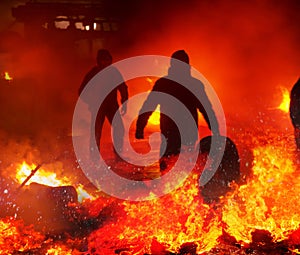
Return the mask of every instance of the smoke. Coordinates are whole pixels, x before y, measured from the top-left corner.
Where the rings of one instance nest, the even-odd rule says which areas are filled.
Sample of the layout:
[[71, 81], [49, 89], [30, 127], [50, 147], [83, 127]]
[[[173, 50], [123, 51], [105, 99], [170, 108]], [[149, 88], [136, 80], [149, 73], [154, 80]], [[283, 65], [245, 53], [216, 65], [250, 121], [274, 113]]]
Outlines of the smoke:
[[[300, 64], [299, 37], [300, 33], [299, 0], [279, 1], [240, 1], [234, 0], [222, 1], [218, 0], [188, 1], [133, 1], [124, 2], [121, 27], [118, 40], [104, 47], [111, 49], [115, 61], [136, 55], [153, 54], [169, 56], [176, 50], [185, 49], [190, 55], [191, 64], [209, 80], [219, 97], [225, 111], [227, 119], [237, 122], [251, 122], [260, 112], [274, 113], [274, 107], [280, 104], [281, 97], [279, 85], [290, 89], [299, 77]], [[1, 79], [1, 129], [8, 133], [8, 136], [25, 135], [36, 138], [39, 142], [47, 140], [48, 145], [53, 143], [52, 147], [57, 149], [55, 139], [46, 137], [70, 136], [73, 110], [78, 96], [77, 92], [84, 75], [95, 62], [94, 59], [76, 61], [66, 38], [59, 37], [58, 41], [63, 43], [52, 46], [45, 44], [27, 44], [20, 40], [7, 61], [1, 56], [1, 72], [7, 68], [12, 70], [13, 82], [9, 84]], [[154, 85], [140, 79], [133, 83], [128, 82], [130, 96], [146, 87], [146, 91]], [[7, 45], [13, 45], [8, 41]]]
[[217, 0], [213, 1], [163, 1], [164, 5], [156, 1], [152, 1], [136, 8], [136, 14], [128, 25], [126, 32], [131, 37], [130, 54], [161, 54], [169, 56], [177, 49], [184, 49], [190, 54], [191, 64], [201, 72], [211, 83], [218, 95], [229, 118], [235, 115], [245, 120], [254, 115], [259, 111], [264, 111], [279, 104], [281, 99], [279, 86], [283, 86], [290, 90], [292, 86], [299, 77], [300, 65], [299, 61], [300, 53], [299, 49], [300, 19], [298, 14], [300, 9], [299, 1], [222, 1]]

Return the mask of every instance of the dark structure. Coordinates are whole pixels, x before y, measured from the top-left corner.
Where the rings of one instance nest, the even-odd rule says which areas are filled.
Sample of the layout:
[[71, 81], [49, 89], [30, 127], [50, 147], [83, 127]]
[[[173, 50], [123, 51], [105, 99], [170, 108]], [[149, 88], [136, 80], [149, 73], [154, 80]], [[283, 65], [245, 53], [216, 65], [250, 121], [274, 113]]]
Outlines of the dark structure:
[[78, 1], [63, 0], [59, 1], [31, 0], [25, 4], [12, 8], [12, 15], [17, 21], [24, 24], [24, 38], [32, 44], [41, 42], [54, 44], [59, 47], [69, 46], [70, 49], [74, 44], [85, 40], [86, 47], [90, 55], [94, 54], [94, 48], [100, 48], [108, 45], [112, 48], [111, 44], [120, 42], [117, 38], [120, 30], [120, 24], [126, 19], [125, 4], [130, 6], [130, 2], [117, 0], [113, 1], [104, 0]]
[[292, 124], [294, 128], [294, 132], [296, 145], [298, 150], [300, 150], [300, 77], [297, 82], [294, 85], [291, 91], [290, 96], [290, 109], [289, 107], [290, 112], [290, 116]]
[[[200, 188], [201, 194], [205, 202], [208, 203], [217, 202], [221, 196], [225, 196], [227, 192], [231, 190], [230, 184], [233, 182], [239, 183], [240, 179], [240, 159], [237, 148], [234, 142], [230, 138], [226, 137], [222, 137], [221, 141], [225, 143], [225, 149], [220, 164], [217, 169], [216, 172], [210, 181]], [[200, 153], [205, 155], [210, 152], [211, 145], [212, 141], [212, 136], [207, 136], [200, 140], [199, 145]]]

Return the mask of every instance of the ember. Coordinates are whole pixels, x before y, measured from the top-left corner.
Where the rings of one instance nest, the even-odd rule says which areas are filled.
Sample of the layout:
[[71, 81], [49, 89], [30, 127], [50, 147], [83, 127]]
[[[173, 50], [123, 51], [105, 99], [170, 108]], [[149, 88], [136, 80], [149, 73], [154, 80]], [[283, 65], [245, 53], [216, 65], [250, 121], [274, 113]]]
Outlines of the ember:
[[8, 72], [4, 72], [4, 79], [8, 81], [12, 81], [13, 79], [9, 74]]

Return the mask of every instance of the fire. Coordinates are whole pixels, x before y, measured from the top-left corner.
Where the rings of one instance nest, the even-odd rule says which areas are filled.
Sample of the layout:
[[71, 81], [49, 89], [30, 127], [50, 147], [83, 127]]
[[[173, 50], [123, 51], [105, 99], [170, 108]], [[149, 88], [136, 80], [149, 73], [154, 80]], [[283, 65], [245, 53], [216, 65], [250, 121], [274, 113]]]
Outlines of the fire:
[[227, 231], [239, 241], [246, 243], [250, 243], [252, 239], [251, 233], [256, 229], [265, 230], [270, 232], [275, 242], [286, 239], [292, 232], [298, 229], [300, 225], [299, 204], [299, 176], [296, 172], [296, 168], [286, 146], [285, 142], [282, 141], [279, 148], [271, 145], [257, 147], [253, 150], [254, 160], [253, 170], [254, 178], [248, 183], [239, 187], [236, 191], [228, 200], [224, 207], [222, 220], [227, 224]]
[[7, 71], [5, 72], [4, 73], [4, 79], [8, 81], [12, 81], [13, 79], [9, 74]]
[[22, 253], [23, 252], [30, 249], [40, 248], [45, 239], [45, 236], [35, 231], [32, 226], [25, 226], [21, 220], [17, 221], [11, 218], [0, 219], [0, 248], [1, 246], [0, 254], [13, 254], [17, 251]]
[[[57, 173], [46, 171], [43, 169], [39, 169], [37, 173], [34, 174], [26, 184], [28, 185], [33, 182], [53, 187], [66, 185], [70, 185], [70, 180], [69, 182], [68, 178], [64, 177], [63, 180], [58, 180], [56, 174]], [[31, 174], [32, 169], [36, 168], [36, 165], [34, 164], [29, 165], [25, 162], [23, 162], [20, 166], [20, 167], [17, 171], [16, 177], [20, 184], [21, 183]]]
[[289, 91], [285, 87], [281, 87], [282, 96], [282, 100], [280, 104], [277, 108], [278, 109], [283, 111], [283, 112], [287, 113], [289, 112], [290, 100], [290, 95]]
[[49, 255], [70, 255], [75, 254], [72, 251], [72, 249], [67, 249], [69, 248], [55, 245], [55, 247], [53, 247], [49, 249], [48, 249], [46, 254]]
[[[150, 117], [148, 121], [148, 123], [152, 124], [152, 125], [156, 126], [160, 124], [160, 106], [158, 105], [157, 107]], [[147, 77], [146, 80], [151, 86], [153, 86], [155, 81], [155, 80], [151, 79], [153, 78]], [[150, 93], [150, 89], [148, 92]]]
[[274, 133], [269, 143], [253, 138], [252, 145], [253, 160], [252, 167], [253, 176], [243, 185], [234, 185], [234, 191], [222, 198], [218, 206], [204, 204], [199, 193], [198, 179], [199, 175], [195, 173], [190, 176], [181, 187], [165, 196], [155, 200], [135, 203], [128, 201], [122, 203], [123, 212], [119, 216], [116, 224], [109, 224], [89, 235], [89, 248], [101, 251], [107, 247], [107, 243], [117, 249], [128, 248], [134, 254], [164, 254], [164, 249], [178, 254], [183, 244], [192, 243], [197, 246], [197, 255], [209, 251], [221, 244], [220, 240], [224, 231], [234, 238], [244, 248], [252, 242], [253, 235], [258, 229], [271, 234], [274, 243], [286, 240], [294, 233], [299, 230], [300, 223], [299, 204], [300, 178], [294, 161], [293, 150], [288, 144], [285, 138], [279, 137]]
[[[49, 171], [46, 170], [42, 168], [39, 168], [35, 174], [26, 182], [26, 186], [33, 182], [53, 187], [68, 185], [73, 185], [72, 181], [69, 180], [69, 178], [65, 177], [58, 179], [56, 173]], [[32, 170], [38, 167], [34, 164], [29, 165], [25, 162], [23, 162], [19, 167], [17, 170], [16, 177], [17, 181], [21, 184], [23, 183], [30, 174], [32, 174]], [[77, 191], [78, 196], [78, 200], [81, 202], [85, 199], [93, 199], [95, 198], [91, 195], [85, 190], [84, 189], [82, 184], [77, 184], [79, 185], [75, 185], [75, 187]]]
[[[204, 204], [199, 195], [198, 181], [199, 175], [193, 173], [185, 182], [183, 186], [167, 195], [158, 199], [143, 202], [135, 203], [128, 201], [122, 203], [124, 212], [118, 219], [118, 224], [108, 225], [96, 232], [92, 233], [89, 239], [90, 248], [99, 251], [106, 247], [108, 242], [118, 248], [130, 247], [132, 254], [164, 254], [163, 247], [170, 251], [177, 252], [184, 243], [191, 242], [197, 244], [197, 252], [201, 252], [208, 251], [218, 244], [218, 238], [222, 233], [222, 228], [220, 225], [218, 211], [212, 210], [209, 205]], [[106, 240], [109, 236], [110, 241]]]
[[159, 125], [160, 123], [160, 107], [158, 106], [154, 112], [153, 112], [148, 121], [150, 123], [153, 125]]
[[[103, 224], [97, 229], [88, 234], [86, 247], [89, 253], [106, 254], [124, 253], [129, 254], [187, 254], [180, 251], [185, 244], [191, 244], [195, 246], [197, 254], [205, 253], [222, 246], [222, 237], [225, 232], [238, 242], [241, 249], [249, 247], [253, 241], [254, 235], [258, 230], [264, 233], [269, 233], [274, 243], [288, 240], [298, 245], [299, 241], [300, 222], [299, 205], [300, 178], [292, 147], [294, 143], [288, 143], [285, 137], [280, 136], [277, 131], [268, 130], [267, 135], [263, 132], [263, 137], [254, 137], [251, 132], [246, 135], [252, 137], [247, 143], [251, 140], [252, 164], [252, 176], [241, 186], [233, 184], [235, 190], [221, 198], [220, 203], [208, 205], [203, 202], [199, 189], [199, 175], [204, 164], [200, 159], [195, 170], [185, 181], [182, 186], [166, 195], [155, 200], [139, 202], [125, 201], [120, 201], [111, 197], [101, 197], [96, 200], [86, 200], [85, 207], [90, 208], [89, 215], [97, 216], [101, 212], [105, 211]], [[74, 254], [74, 243], [54, 243], [48, 246], [47, 254]], [[23, 162], [18, 170], [19, 176], [23, 171], [25, 172], [19, 182], [23, 182], [36, 166]], [[32, 178], [50, 173], [41, 167]], [[0, 230], [10, 236], [8, 230], [10, 225], [0, 224]], [[60, 185], [68, 185], [72, 182], [64, 178], [60, 181]], [[295, 253], [299, 246], [291, 247]], [[16, 231], [13, 227], [9, 231]], [[55, 180], [59, 181], [57, 175]], [[262, 133], [258, 132], [257, 136]]]

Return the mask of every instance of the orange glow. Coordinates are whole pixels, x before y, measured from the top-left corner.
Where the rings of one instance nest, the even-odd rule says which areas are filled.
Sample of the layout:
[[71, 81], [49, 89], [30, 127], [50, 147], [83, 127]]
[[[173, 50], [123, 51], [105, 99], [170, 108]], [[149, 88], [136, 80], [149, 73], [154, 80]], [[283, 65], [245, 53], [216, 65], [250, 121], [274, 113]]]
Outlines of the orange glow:
[[40, 248], [45, 238], [43, 235], [33, 230], [33, 226], [24, 226], [23, 222], [19, 220], [18, 221], [12, 218], [0, 219], [0, 248], [1, 246], [0, 254], [12, 254], [16, 251], [23, 252], [31, 249]]
[[199, 195], [198, 180], [199, 174], [192, 174], [184, 183], [180, 188], [161, 198], [149, 201], [134, 203], [126, 201], [122, 203], [124, 211], [118, 219], [118, 224], [111, 225], [107, 225], [90, 235], [89, 240], [90, 248], [97, 247], [101, 251], [106, 244], [110, 242], [110, 246], [120, 247], [118, 246], [124, 244], [131, 249], [131, 254], [164, 254], [163, 251], [154, 253], [153, 251], [159, 246], [165, 247], [168, 251], [175, 252], [185, 243], [190, 242], [194, 242], [198, 247], [196, 252], [202, 252], [209, 251], [218, 244], [218, 237], [222, 235], [222, 228], [219, 220], [218, 212], [203, 202]]
[[228, 225], [226, 231], [233, 236], [239, 241], [249, 244], [252, 240], [251, 234], [255, 229], [266, 230], [270, 232], [275, 242], [286, 239], [292, 232], [298, 229], [300, 224], [299, 205], [299, 175], [295, 172], [296, 168], [287, 150], [283, 149], [286, 144], [282, 143], [281, 148], [270, 145], [257, 147], [253, 150], [254, 160], [253, 170], [254, 178], [245, 185], [240, 186], [232, 196], [228, 200], [224, 208], [222, 220]]
[[[163, 251], [153, 253], [157, 249], [163, 249], [176, 253], [184, 243], [193, 243], [197, 245], [197, 254], [201, 254], [221, 245], [220, 238], [224, 230], [244, 247], [252, 242], [252, 233], [256, 230], [269, 231], [275, 243], [288, 239], [291, 234], [298, 230], [300, 225], [299, 202], [300, 178], [293, 160], [292, 148], [287, 148], [287, 143], [285, 139], [261, 145], [261, 140], [253, 138], [253, 155], [252, 176], [246, 183], [240, 186], [233, 184], [234, 190], [223, 197], [218, 207], [203, 203], [199, 189], [198, 182], [199, 174], [194, 173], [185, 181], [181, 187], [158, 199], [135, 203], [128, 201], [122, 203], [124, 212], [119, 215], [118, 224], [109, 224], [91, 234], [89, 238], [89, 247], [101, 250], [103, 246], [108, 243], [116, 248], [125, 244], [130, 248], [133, 254], [164, 254]], [[201, 162], [197, 167], [201, 172]]]
[[[61, 178], [63, 179], [58, 179], [56, 173], [41, 168], [28, 180], [29, 181], [25, 184], [28, 185], [33, 182], [53, 187], [68, 185], [72, 185], [76, 188], [78, 196], [78, 199], [81, 203], [84, 199], [93, 199], [95, 198], [91, 195], [85, 190], [84, 191], [83, 185], [79, 184], [77, 185], [72, 184], [71, 180], [70, 179], [66, 177]], [[31, 174], [32, 169], [33, 169], [37, 166], [34, 164], [29, 165], [25, 162], [23, 162], [17, 170], [16, 176], [15, 176], [17, 180], [20, 184]]]
[[70, 255], [74, 254], [71, 249], [65, 248], [67, 247], [59, 246], [55, 245], [55, 247], [48, 249], [46, 254], [49, 255]]
[[290, 112], [289, 111], [290, 99], [290, 94], [288, 90], [289, 89], [287, 89], [283, 87], [281, 87], [282, 96], [282, 100], [280, 104], [277, 108], [277, 109], [281, 110], [286, 113]]
[[8, 81], [12, 81], [13, 79], [9, 74], [8, 72], [4, 72], [4, 79]]
[[[164, 246], [170, 251], [176, 252], [182, 244], [189, 242], [195, 242], [198, 246], [198, 252], [208, 251], [218, 244], [217, 238], [222, 234], [222, 230], [217, 219], [218, 217], [216, 212], [211, 211], [210, 207], [205, 204], [198, 197], [198, 175], [193, 174], [181, 188], [171, 193], [167, 197], [147, 202], [143, 202], [138, 204], [134, 204], [124, 201], [125, 211], [128, 216], [126, 220], [129, 224], [124, 223], [125, 225], [123, 230], [118, 237], [121, 240], [128, 240], [129, 243], [134, 243], [139, 239], [146, 243], [143, 252], [150, 252], [153, 239]], [[208, 223], [205, 219], [209, 214], [214, 220]], [[143, 224], [143, 222], [151, 222], [151, 224]]]

